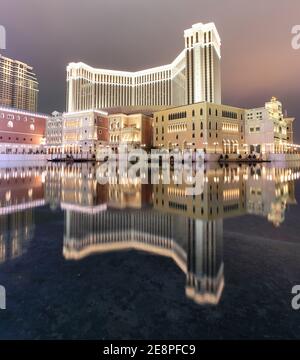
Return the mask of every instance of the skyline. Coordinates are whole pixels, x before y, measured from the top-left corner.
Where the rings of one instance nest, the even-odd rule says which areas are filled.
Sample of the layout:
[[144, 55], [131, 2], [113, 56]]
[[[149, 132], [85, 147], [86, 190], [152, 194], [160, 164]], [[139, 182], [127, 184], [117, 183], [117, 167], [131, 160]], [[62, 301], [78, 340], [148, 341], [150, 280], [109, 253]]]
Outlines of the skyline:
[[[82, 61], [96, 67], [129, 71], [158, 66], [162, 63], [169, 63], [184, 46], [183, 31], [194, 23], [214, 21], [218, 29], [222, 40], [222, 103], [247, 108], [262, 106], [273, 95], [281, 99], [289, 115], [297, 118], [300, 113], [300, 104], [297, 104], [297, 94], [300, 89], [297, 79], [300, 69], [300, 50], [294, 50], [291, 45], [292, 36], [291, 31], [292, 27], [299, 22], [296, 15], [300, 10], [300, 4], [293, 0], [289, 0], [290, 7], [278, 1], [269, 1], [263, 4], [243, 1], [230, 0], [225, 4], [221, 4], [217, 1], [176, 1], [165, 0], [160, 7], [156, 0], [150, 4], [141, 4], [135, 0], [123, 1], [115, 0], [109, 3], [102, 1], [88, 1], [83, 9], [78, 1], [65, 0], [62, 4], [55, 0], [51, 3], [41, 4], [35, 0], [29, 0], [25, 3], [18, 0], [4, 1], [1, 11], [3, 15], [0, 21], [6, 28], [7, 36], [7, 49], [0, 52], [5, 56], [14, 57], [33, 66], [38, 77], [40, 86], [39, 103], [38, 111], [50, 113], [55, 110], [65, 111], [66, 66], [73, 61]], [[300, 142], [300, 126], [295, 121], [295, 141]], [[136, 16], [142, 12], [141, 6], [148, 17]], [[231, 5], [232, 9], [230, 14], [223, 10]], [[170, 18], [169, 9], [175, 9]]]

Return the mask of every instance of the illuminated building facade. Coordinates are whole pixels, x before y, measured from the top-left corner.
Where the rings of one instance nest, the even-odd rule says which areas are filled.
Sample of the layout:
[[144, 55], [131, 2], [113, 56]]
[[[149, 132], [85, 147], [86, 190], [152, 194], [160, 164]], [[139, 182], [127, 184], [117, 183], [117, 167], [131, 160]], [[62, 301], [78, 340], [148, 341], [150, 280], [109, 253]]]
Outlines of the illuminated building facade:
[[45, 141], [46, 115], [13, 109], [13, 108], [0, 107], [0, 154], [25, 154], [42, 153], [44, 150]]
[[154, 146], [158, 148], [175, 149], [203, 149], [207, 153], [219, 153], [229, 154], [233, 153], [238, 154], [244, 150], [244, 124], [245, 110], [231, 106], [221, 105], [206, 102], [202, 102], [164, 110], [154, 113], [154, 133], [153, 138]]
[[203, 101], [221, 103], [220, 51], [221, 41], [215, 25], [211, 23], [205, 24], [199, 23], [184, 31], [185, 48], [171, 64], [135, 72], [108, 70], [94, 68], [83, 63], [70, 63], [67, 68], [67, 111], [71, 112], [92, 109], [101, 109], [119, 107], [175, 106]]
[[293, 124], [294, 118], [285, 118], [283, 114], [282, 103], [273, 96], [270, 101], [266, 103], [264, 107], [246, 110], [245, 135], [246, 142], [250, 152], [255, 152], [264, 154], [267, 153], [283, 153], [288, 151], [292, 148], [291, 144], [293, 144]]
[[89, 111], [85, 111], [70, 113], [64, 113], [63, 118], [62, 152], [67, 155], [71, 155], [75, 158], [90, 159], [94, 159], [96, 156], [97, 149], [107, 145], [109, 139], [108, 128], [108, 117], [106, 112], [91, 110]]
[[148, 149], [152, 148], [153, 134], [153, 118], [142, 114], [114, 114], [109, 116], [109, 142], [110, 146], [114, 149], [118, 148], [119, 144], [126, 144], [133, 147], [140, 147]]
[[244, 155], [257, 153], [261, 155], [279, 153], [288, 153], [293, 151], [298, 146], [293, 144], [293, 123], [295, 118], [283, 116], [282, 105], [277, 99], [273, 97], [270, 102], [266, 103], [265, 107], [250, 110], [223, 105], [204, 102], [172, 108], [165, 109], [154, 113], [154, 133], [153, 138], [154, 146], [159, 148], [174, 149], [202, 149], [209, 154], [229, 154]]
[[62, 113], [60, 113], [56, 111], [54, 111], [51, 116], [48, 117], [46, 123], [46, 143], [47, 153], [50, 154], [61, 154], [63, 135], [63, 118]]
[[22, 62], [5, 57], [0, 54], [0, 106], [4, 106], [33, 112], [37, 112], [38, 92], [38, 81], [32, 67]]

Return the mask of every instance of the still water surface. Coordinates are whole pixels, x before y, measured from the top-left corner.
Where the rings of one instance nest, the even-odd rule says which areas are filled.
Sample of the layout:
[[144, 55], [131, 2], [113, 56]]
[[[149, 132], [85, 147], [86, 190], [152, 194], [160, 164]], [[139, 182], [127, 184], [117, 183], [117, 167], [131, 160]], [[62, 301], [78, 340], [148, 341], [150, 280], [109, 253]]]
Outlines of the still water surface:
[[184, 185], [142, 184], [140, 179], [119, 179], [118, 183], [100, 184], [96, 176], [99, 165], [91, 164], [51, 164], [36, 166], [0, 165], [0, 285], [5, 286], [7, 293], [7, 310], [0, 310], [0, 339], [191, 339], [300, 338], [300, 312], [291, 308], [291, 288], [300, 282], [300, 185], [300, 163], [222, 167], [216, 164], [201, 168], [201, 195], [186, 196]]

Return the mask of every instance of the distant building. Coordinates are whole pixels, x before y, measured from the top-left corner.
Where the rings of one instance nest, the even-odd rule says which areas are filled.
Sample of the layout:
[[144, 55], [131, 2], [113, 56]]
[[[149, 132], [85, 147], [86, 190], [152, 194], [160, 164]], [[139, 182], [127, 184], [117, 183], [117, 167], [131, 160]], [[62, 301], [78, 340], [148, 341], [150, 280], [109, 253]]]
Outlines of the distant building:
[[50, 154], [60, 154], [62, 149], [63, 131], [63, 114], [56, 111], [54, 111], [51, 116], [47, 118], [46, 127], [46, 143], [47, 153]]
[[94, 68], [83, 63], [70, 63], [67, 68], [67, 112], [116, 107], [133, 106], [137, 107], [160, 106], [175, 106], [203, 101], [221, 103], [221, 81], [220, 64], [221, 54], [220, 50], [221, 42], [219, 35], [214, 23], [203, 24], [199, 23], [184, 31], [185, 47], [172, 63], [162, 66], [135, 72], [108, 70]]
[[38, 94], [38, 81], [32, 67], [22, 62], [5, 57], [0, 54], [0, 105], [33, 112], [37, 112]]
[[243, 151], [245, 139], [244, 138], [244, 122], [245, 110], [230, 106], [202, 102], [189, 105], [168, 109], [154, 113], [154, 146], [158, 148], [175, 149], [202, 149], [207, 153], [220, 153], [229, 154], [233, 153], [238, 154]]
[[293, 143], [293, 121], [291, 117], [287, 120], [283, 117], [282, 103], [274, 97], [266, 103], [264, 107], [252, 109], [246, 111], [245, 134], [246, 142], [248, 145], [248, 152], [267, 153], [281, 153], [286, 152], [289, 144]]
[[0, 107], [0, 154], [25, 154], [40, 153], [44, 151], [45, 139], [45, 132], [47, 115], [18, 110], [4, 107]]
[[152, 131], [153, 118], [142, 114], [132, 114], [128, 115], [124, 114], [113, 114], [109, 116], [109, 144], [113, 149], [117, 150], [119, 144], [126, 144], [130, 147], [137, 148], [141, 147], [147, 149], [151, 149], [152, 145], [153, 136]]
[[100, 111], [91, 110], [87, 111], [68, 113], [63, 114], [63, 131], [62, 140], [63, 154], [67, 155], [71, 155], [76, 158], [91, 159], [97, 158], [96, 157], [97, 148], [107, 146], [109, 137], [108, 132], [108, 118], [107, 113]]
[[272, 98], [271, 101], [266, 103], [265, 107], [252, 109], [249, 110], [225, 105], [204, 102], [172, 108], [168, 108], [154, 113], [154, 131], [153, 140], [154, 146], [158, 148], [175, 149], [202, 149], [209, 154], [215, 153], [220, 154], [245, 154], [256, 153], [264, 155], [270, 153], [288, 153], [294, 148], [293, 143], [293, 123], [295, 118], [283, 116], [282, 105], [276, 98]]

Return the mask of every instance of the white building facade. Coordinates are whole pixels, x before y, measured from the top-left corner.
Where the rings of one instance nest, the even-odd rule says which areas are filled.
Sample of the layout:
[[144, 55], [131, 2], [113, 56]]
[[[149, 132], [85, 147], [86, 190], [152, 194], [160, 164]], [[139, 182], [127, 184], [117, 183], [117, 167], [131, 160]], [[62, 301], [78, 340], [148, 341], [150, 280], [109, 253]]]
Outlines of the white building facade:
[[54, 111], [51, 116], [48, 117], [46, 121], [46, 143], [47, 153], [50, 154], [59, 154], [61, 153], [63, 134], [63, 114], [56, 111]]
[[265, 154], [272, 153], [287, 153], [292, 146], [293, 142], [293, 124], [294, 118], [285, 118], [283, 114], [282, 103], [273, 96], [270, 101], [266, 103], [264, 107], [246, 110], [245, 127], [245, 139], [248, 146], [248, 152], [252, 152]]
[[184, 31], [185, 48], [171, 64], [135, 72], [118, 71], [93, 68], [81, 62], [69, 64], [67, 68], [67, 111], [71, 112], [92, 109], [100, 109], [116, 107], [136, 106], [140, 107], [147, 106], [177, 106], [202, 101], [221, 103], [220, 61], [221, 57], [220, 49], [221, 41], [215, 25], [211, 23], [205, 24], [199, 23]]

